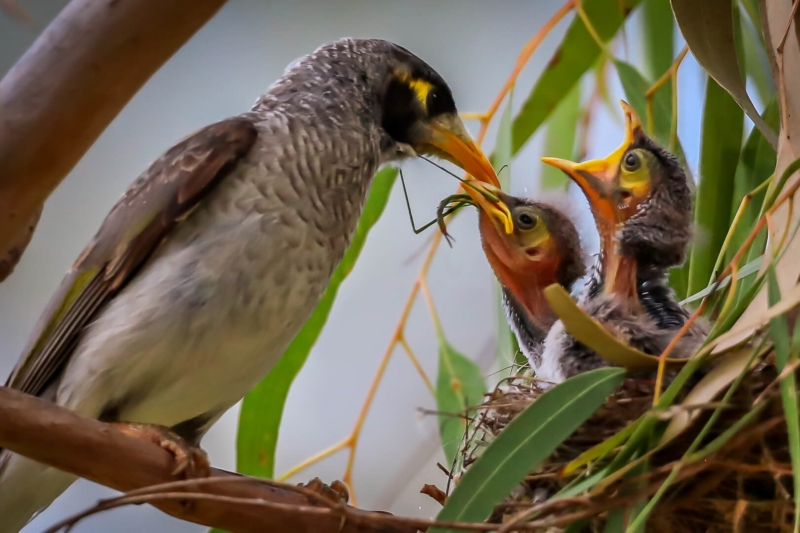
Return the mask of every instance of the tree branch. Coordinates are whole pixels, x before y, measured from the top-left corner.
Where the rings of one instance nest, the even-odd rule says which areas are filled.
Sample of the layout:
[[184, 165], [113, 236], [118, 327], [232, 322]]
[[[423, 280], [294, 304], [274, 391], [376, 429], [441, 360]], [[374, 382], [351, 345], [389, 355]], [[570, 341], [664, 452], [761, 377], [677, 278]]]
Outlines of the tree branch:
[[[50, 24], [25, 54], [0, 81], [0, 255], [0, 261], [8, 275], [25, 248], [43, 203], [130, 99], [158, 68], [216, 13], [226, 0], [72, 0]], [[4, 7], [14, 6], [16, 2], [3, 2]]]
[[[81, 417], [70, 411], [38, 398], [4, 387], [0, 388], [0, 446], [30, 458], [120, 491], [129, 491], [175, 481], [171, 473], [174, 466], [172, 454], [155, 444], [125, 435], [107, 424]], [[245, 482], [242, 476], [213, 468], [211, 482], [200, 482], [172, 491], [208, 494], [209, 499], [193, 498], [191, 506], [174, 499], [153, 498], [152, 504], [161, 510], [180, 519], [237, 533], [409, 533], [416, 532], [415, 527], [370, 520], [373, 514], [348, 507], [346, 512], [327, 506], [321, 506], [302, 494], [254, 478]]]

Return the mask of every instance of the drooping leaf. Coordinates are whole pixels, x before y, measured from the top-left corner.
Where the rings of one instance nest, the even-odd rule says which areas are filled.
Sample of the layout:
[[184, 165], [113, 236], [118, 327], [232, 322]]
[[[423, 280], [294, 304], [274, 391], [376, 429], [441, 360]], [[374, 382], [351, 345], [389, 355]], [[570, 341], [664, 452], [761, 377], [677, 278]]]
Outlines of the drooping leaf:
[[280, 360], [267, 376], [242, 402], [237, 439], [237, 469], [240, 473], [268, 478], [274, 477], [274, 460], [283, 409], [291, 384], [305, 362], [327, 319], [341, 284], [353, 268], [365, 243], [368, 234], [383, 212], [397, 175], [396, 169], [385, 169], [376, 175], [354, 237], [340, 264], [335, 271], [323, 296], [312, 315], [290, 345]]
[[[515, 486], [603, 404], [607, 397], [624, 380], [624, 370], [608, 367], [576, 375], [543, 394], [532, 404], [515, 417], [469, 468], [436, 518], [441, 520], [477, 523], [486, 519], [496, 504], [503, 500]], [[434, 528], [429, 533], [455, 533], [451, 530]]]
[[743, 127], [743, 112], [727, 92], [713, 80], [708, 78], [703, 115], [703, 127], [700, 164], [701, 181], [698, 185], [695, 203], [695, 224], [700, 234], [695, 238], [690, 251], [689, 294], [696, 292], [709, 285], [718, 255], [730, 227], [732, 199], [735, 175], [742, 143]]
[[[539, 127], [551, 114], [588, 69], [595, 63], [601, 52], [579, 18], [575, 17], [571, 23], [560, 45], [544, 71], [537, 81], [514, 121], [513, 130], [513, 153], [517, 153]], [[638, 5], [641, 0], [583, 0], [583, 7], [599, 36], [607, 42], [615, 35], [632, 9]]]
[[[576, 84], [558, 105], [548, 121], [546, 138], [543, 153], [549, 157], [556, 157], [569, 160], [574, 156], [576, 133], [579, 116], [580, 104], [580, 84]], [[541, 170], [540, 190], [565, 190], [570, 183], [562, 171], [549, 165], [542, 165]]]
[[447, 341], [440, 332], [439, 339], [439, 365], [436, 389], [436, 396], [437, 408], [440, 413], [439, 418], [440, 437], [448, 465], [453, 463], [458, 454], [460, 444], [467, 428], [467, 423], [464, 417], [467, 408], [479, 405], [487, 388], [481, 371], [478, 365], [459, 352], [451, 345]]
[[[798, 408], [798, 400], [796, 376], [796, 372], [790, 371], [780, 382], [781, 397], [786, 421], [790, 456], [792, 465], [794, 486], [795, 520], [794, 532], [800, 531], [800, 412]], [[793, 355], [786, 316], [778, 316], [770, 319], [770, 329], [774, 346], [777, 371], [781, 374], [792, 360], [796, 360], [796, 354]], [[781, 294], [774, 265], [770, 265], [767, 272], [768, 297], [770, 305], [774, 307], [781, 299]]]
[[[627, 345], [620, 341], [598, 322], [588, 315], [577, 305], [564, 288], [556, 283], [547, 287], [544, 292], [545, 296], [553, 311], [561, 320], [570, 335], [608, 361], [632, 371], [638, 371], [658, 367], [658, 357], [646, 354]], [[668, 368], [680, 367], [687, 363], [687, 359], [675, 359], [667, 358], [666, 363]]]
[[698, 62], [715, 81], [728, 92], [753, 121], [771, 145], [777, 148], [777, 135], [763, 120], [748, 96], [736, 52], [734, 33], [734, 23], [733, 2], [729, 0], [704, 0], [700, 2], [693, 0], [671, 0], [673, 11], [679, 27], [692, 53]]

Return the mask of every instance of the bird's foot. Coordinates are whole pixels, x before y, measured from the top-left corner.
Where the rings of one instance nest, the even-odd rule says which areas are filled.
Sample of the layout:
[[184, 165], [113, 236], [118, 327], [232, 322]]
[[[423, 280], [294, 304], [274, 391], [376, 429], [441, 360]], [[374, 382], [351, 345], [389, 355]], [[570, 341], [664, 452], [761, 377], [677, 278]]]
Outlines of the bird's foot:
[[347, 504], [349, 500], [349, 492], [346, 485], [342, 481], [336, 480], [329, 486], [318, 477], [305, 484], [301, 483], [298, 486], [310, 491], [331, 502], [337, 504]]
[[175, 457], [175, 467], [172, 473], [173, 477], [182, 474], [187, 479], [207, 478], [211, 472], [211, 467], [206, 452], [199, 447], [191, 444], [167, 427], [153, 424], [143, 424], [118, 422], [113, 424], [121, 432], [134, 437], [152, 442], [170, 452]]

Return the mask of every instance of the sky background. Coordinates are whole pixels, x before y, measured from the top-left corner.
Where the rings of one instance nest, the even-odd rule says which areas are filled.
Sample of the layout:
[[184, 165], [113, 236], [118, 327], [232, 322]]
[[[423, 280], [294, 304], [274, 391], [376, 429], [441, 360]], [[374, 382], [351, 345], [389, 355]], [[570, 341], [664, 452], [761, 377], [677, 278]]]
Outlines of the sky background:
[[[427, 61], [449, 81], [461, 112], [485, 110], [512, 69], [520, 49], [561, 4], [561, 0], [483, 2], [478, 0], [407, 0], [403, 2], [251, 0], [231, 0], [135, 96], [50, 198], [35, 237], [13, 276], [0, 285], [0, 381], [10, 373], [37, 318], [63, 276], [123, 191], [155, 158], [181, 138], [204, 125], [246, 111], [292, 60], [342, 36], [375, 37], [396, 41]], [[411, 232], [402, 193], [398, 185], [383, 216], [370, 235], [361, 257], [340, 291], [327, 324], [289, 396], [277, 456], [278, 474], [348, 435], [419, 268], [427, 237]], [[434, 408], [434, 401], [402, 351], [397, 350], [365, 426], [356, 461], [355, 486], [361, 507], [432, 517], [439, 506], [418, 491], [424, 483], [444, 484], [445, 480], [434, 464], [442, 459], [434, 418], [420, 415], [419, 408]], [[428, 279], [449, 342], [491, 373], [494, 363], [495, 309], [493, 277], [480, 248], [473, 209], [449, 225], [456, 242], [453, 249], [442, 247], [435, 259]], [[693, 175], [697, 176], [702, 91], [706, 80], [690, 55], [680, 70], [679, 132]], [[146, 505], [101, 514], [78, 525], [77, 532], [204, 531], [201, 527], [177, 521]], [[0, 75], [8, 70], [66, 2], [62, 0], [19, 1], [36, 19], [39, 29], [25, 28], [0, 13]], [[409, 162], [403, 167], [417, 221], [431, 219], [439, 200], [455, 190], [455, 180], [422, 162]], [[34, 533], [114, 492], [89, 482], [79, 481], [24, 531]], [[419, 300], [408, 322], [407, 337], [429, 376], [436, 379], [437, 341], [427, 309]], [[532, 195], [538, 190], [543, 127], [522, 151], [511, 167], [512, 193]], [[215, 467], [234, 469], [237, 407], [227, 413], [202, 441]], [[599, 107], [590, 132], [589, 157], [603, 157], [620, 143], [623, 136], [621, 111]], [[517, 81], [516, 109], [547, 63], [571, 20], [571, 14], [551, 33]], [[298, 475], [297, 483], [318, 476], [329, 482], [343, 475], [347, 453], [342, 453]], [[590, 252], [595, 250], [597, 241], [583, 197], [573, 189], [569, 200]], [[626, 48], [614, 52], [638, 63], [637, 24], [631, 23]], [[495, 120], [484, 147], [488, 154], [494, 142]], [[617, 82], [610, 83], [614, 101], [623, 94]], [[467, 123], [475, 135], [478, 123]]]

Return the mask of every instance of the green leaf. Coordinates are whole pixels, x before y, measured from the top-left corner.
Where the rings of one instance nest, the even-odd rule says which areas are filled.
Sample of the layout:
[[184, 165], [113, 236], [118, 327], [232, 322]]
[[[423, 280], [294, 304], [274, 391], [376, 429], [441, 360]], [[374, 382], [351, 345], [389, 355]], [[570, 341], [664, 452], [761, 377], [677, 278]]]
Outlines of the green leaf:
[[[737, 277], [737, 282], [740, 282], [752, 275], [758, 273], [761, 267], [763, 259], [763, 255], [757, 257], [739, 270]], [[711, 283], [702, 290], [681, 301], [679, 304], [683, 306], [701, 299], [715, 291], [716, 283]], [[717, 290], [721, 290], [725, 288], [730, 284], [731, 277], [729, 274], [721, 281]]]
[[453, 464], [458, 455], [459, 447], [467, 427], [464, 415], [467, 408], [476, 406], [480, 404], [487, 389], [482, 372], [478, 365], [460, 353], [446, 341], [443, 335], [439, 331], [439, 365], [436, 389], [436, 396], [437, 408], [440, 413], [439, 417], [440, 437], [448, 464]]
[[[550, 157], [556, 157], [569, 160], [574, 157], [576, 132], [579, 119], [580, 97], [580, 84], [576, 84], [558, 105], [549, 120], [543, 153]], [[540, 190], [566, 189], [570, 182], [562, 171], [549, 165], [543, 165], [540, 183]]]
[[[734, 204], [736, 209], [745, 195], [760, 185], [772, 175], [775, 168], [777, 155], [773, 148], [764, 139], [759, 130], [754, 128], [751, 132], [743, 147], [736, 173], [735, 197]], [[762, 206], [766, 196], [766, 191], [752, 196], [751, 205], [743, 214], [735, 231], [728, 255], [729, 262], [741, 246], [759, 219], [761, 210], [757, 207]], [[773, 98], [765, 109], [764, 116], [766, 122], [772, 127], [777, 127], [779, 120], [779, 113], [776, 100]], [[761, 232], [752, 245], [747, 255], [748, 261], [763, 254], [766, 243], [766, 232]], [[753, 284], [749, 281], [741, 285], [743, 291]]]
[[[574, 17], [558, 49], [537, 81], [514, 121], [513, 128], [513, 153], [517, 153], [578, 82], [584, 73], [595, 63], [601, 52], [579, 18]], [[583, 0], [583, 8], [601, 39], [608, 41], [614, 36], [623, 24], [630, 11], [639, 4], [641, 0]]]
[[742, 144], [743, 124], [743, 113], [732, 97], [713, 80], [708, 78], [703, 116], [703, 128], [700, 163], [701, 178], [697, 191], [695, 210], [695, 223], [700, 233], [693, 243], [690, 253], [689, 294], [696, 292], [708, 285], [713, 274], [713, 269], [730, 226], [732, 199], [736, 169]]
[[[800, 413], [798, 409], [798, 401], [796, 377], [796, 371], [789, 371], [780, 381], [781, 396], [786, 420], [790, 456], [792, 465], [794, 485], [795, 519], [794, 532], [800, 531]], [[781, 374], [793, 358], [791, 344], [786, 316], [778, 316], [770, 320], [770, 329], [774, 346], [777, 369]], [[776, 305], [781, 299], [780, 289], [774, 265], [770, 263], [767, 273], [768, 299], [771, 306]]]
[[[748, 96], [737, 56], [734, 35], [734, 3], [730, 0], [671, 0], [673, 11], [679, 27], [692, 53], [698, 62], [717, 84], [725, 89], [747, 114], [773, 147], [777, 147], [777, 137], [775, 131], [771, 129], [761, 117]], [[701, 175], [705, 176], [701, 169]]]
[[[744, 50], [743, 59], [744, 69], [748, 79], [752, 82], [756, 92], [762, 102], [767, 102], [775, 97], [775, 87], [770, 70], [769, 61], [764, 45], [760, 19], [757, 7], [751, 6], [755, 8], [756, 20], [752, 20], [752, 16], [741, 16], [741, 39]], [[746, 12], [750, 15], [750, 7], [747, 2], [744, 2]], [[777, 131], [778, 127], [766, 121], [770, 127]]]
[[[642, 35], [644, 42], [645, 68], [647, 75], [654, 80], [662, 76], [671, 66], [674, 56], [674, 21], [669, 0], [645, 0], [642, 6], [643, 12], [642, 21]], [[671, 97], [671, 85], [666, 85], [665, 89], [668, 97]]]
[[341, 262], [335, 271], [323, 296], [312, 315], [290, 345], [280, 360], [263, 381], [244, 399], [241, 407], [237, 440], [237, 469], [240, 473], [270, 478], [274, 477], [274, 459], [283, 409], [291, 384], [305, 362], [327, 319], [341, 284], [353, 268], [364, 245], [368, 234], [383, 212], [397, 175], [397, 170], [389, 168], [378, 173], [375, 177], [362, 215], [352, 241]]
[[641, 418], [632, 422], [611, 437], [597, 445], [582, 453], [563, 468], [563, 474], [568, 474], [596, 459], [602, 458], [625, 442], [633, 435]]
[[[512, 110], [513, 88], [509, 93], [507, 105], [501, 117], [492, 161], [495, 169], [498, 173], [501, 189], [508, 191], [510, 187], [512, 156], [511, 146], [512, 126]], [[505, 367], [514, 362], [514, 356], [518, 350], [518, 345], [516, 337], [510, 329], [502, 304], [502, 293], [499, 283], [495, 282], [495, 297], [497, 312], [497, 326], [498, 324], [496, 355], [501, 368]], [[499, 171], [506, 165], [505, 171]]]
[[[686, 406], [701, 405], [710, 402], [740, 375], [751, 366], [754, 360], [755, 350], [751, 348], [738, 349], [731, 354], [727, 354], [694, 386], [681, 403]], [[671, 420], [661, 438], [659, 446], [663, 446], [683, 432], [695, 418], [702, 413], [698, 410], [684, 410], [677, 413]]]
[[[513, 88], [509, 93], [506, 106], [500, 120], [494, 152], [491, 157], [491, 161], [500, 181], [501, 189], [508, 190], [510, 185], [511, 167], [513, 155], [512, 150], [512, 110]], [[506, 168], [501, 172], [499, 170], [505, 166]]]
[[[570, 335], [608, 361], [632, 371], [651, 369], [657, 367], [659, 358], [637, 350], [623, 343], [580, 308], [563, 287], [556, 283], [547, 287], [544, 292], [545, 296], [553, 311], [561, 320], [565, 328]], [[666, 358], [666, 368], [674, 368], [682, 366], [687, 363], [688, 359], [678, 359]]]
[[[558, 446], [593, 414], [624, 379], [624, 369], [607, 367], [574, 376], [541, 395], [536, 401], [521, 412], [497, 437], [470, 467], [447, 500], [437, 519], [441, 520], [479, 523], [487, 518], [496, 504], [502, 501], [538, 464], [549, 456]], [[434, 528], [429, 533], [454, 533], [454, 530]]]

